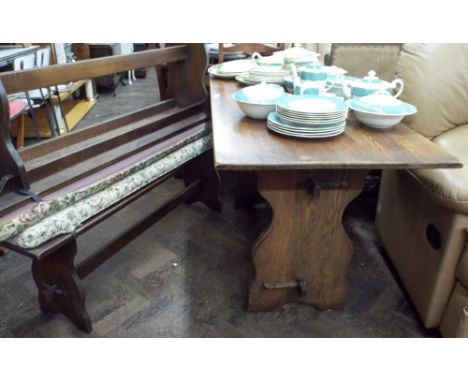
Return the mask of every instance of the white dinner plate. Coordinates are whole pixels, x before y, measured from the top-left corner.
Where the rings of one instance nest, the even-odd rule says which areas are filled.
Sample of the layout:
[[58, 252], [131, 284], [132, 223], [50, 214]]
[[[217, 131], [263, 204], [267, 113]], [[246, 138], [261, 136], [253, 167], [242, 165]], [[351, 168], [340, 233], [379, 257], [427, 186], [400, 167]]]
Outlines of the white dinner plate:
[[295, 118], [291, 118], [287, 116], [285, 116], [279, 113], [276, 114], [281, 118], [281, 119], [285, 121], [299, 124], [309, 126], [315, 126], [330, 125], [342, 123], [346, 121], [346, 118], [344, 117], [339, 118], [331, 120], [317, 120], [319, 121], [311, 120], [306, 120]]
[[280, 99], [278, 103], [278, 107], [286, 111], [297, 113], [304, 115], [314, 115], [318, 114], [322, 115], [333, 115], [344, 111], [348, 109], [348, 103], [337, 97], [331, 97], [316, 95], [318, 96], [290, 95], [286, 95]]
[[222, 74], [238, 74], [247, 72], [258, 65], [250, 59], [245, 59], [243, 60], [237, 60], [225, 62], [221, 64], [212, 65], [217, 67], [218, 72]]
[[302, 138], [310, 139], [314, 139], [327, 138], [334, 137], [340, 135], [344, 132], [345, 128], [340, 129], [332, 133], [318, 134], [314, 134], [314, 135], [295, 132], [288, 130], [284, 130], [270, 124], [267, 124], [268, 129], [277, 133], [287, 136]]
[[348, 110], [342, 111], [344, 112], [329, 114], [303, 114], [295, 113], [285, 110], [280, 107], [277, 107], [277, 111], [278, 113], [291, 118], [295, 118], [307, 120], [318, 120], [316, 121], [323, 120], [330, 120], [342, 118], [346, 118], [348, 114]]
[[215, 77], [227, 79], [231, 79], [235, 77], [238, 74], [226, 74], [220, 73], [218, 69], [219, 65], [213, 65], [208, 68], [208, 73], [213, 76]]
[[270, 121], [266, 122], [274, 128], [285, 131], [290, 132], [296, 133], [313, 136], [320, 135], [334, 134], [336, 132], [343, 129], [345, 124], [338, 125], [338, 126], [331, 129], [316, 129], [306, 128], [302, 129], [296, 128], [292, 129], [288, 128], [285, 128], [280, 125], [275, 124]]
[[338, 123], [330, 124], [316, 125], [312, 126], [308, 125], [309, 126], [300, 125], [286, 121], [282, 120], [274, 111], [268, 115], [267, 122], [281, 129], [295, 132], [308, 133], [312, 134], [322, 132], [333, 132], [342, 128], [346, 124], [345, 120]]

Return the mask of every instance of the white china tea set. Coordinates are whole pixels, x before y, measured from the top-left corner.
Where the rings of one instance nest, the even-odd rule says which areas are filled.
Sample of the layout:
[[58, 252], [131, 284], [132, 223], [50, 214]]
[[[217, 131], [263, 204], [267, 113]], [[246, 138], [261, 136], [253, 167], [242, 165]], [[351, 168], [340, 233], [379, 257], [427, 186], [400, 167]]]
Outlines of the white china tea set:
[[321, 65], [318, 59], [319, 54], [300, 47], [296, 46], [263, 58], [259, 53], [254, 53], [251, 59], [232, 61], [212, 66], [208, 71], [214, 76], [224, 78], [234, 78], [247, 86], [235, 92], [233, 96], [244, 113], [251, 118], [267, 120], [267, 128], [280, 134], [303, 138], [326, 138], [336, 136], [344, 132], [348, 109], [352, 109], [357, 119], [365, 125], [378, 129], [386, 129], [396, 126], [406, 116], [417, 112], [416, 107], [398, 99], [404, 88], [403, 80], [397, 78], [391, 82], [379, 79], [374, 71], [370, 71], [363, 79], [346, 76], [347, 70], [338, 67]]

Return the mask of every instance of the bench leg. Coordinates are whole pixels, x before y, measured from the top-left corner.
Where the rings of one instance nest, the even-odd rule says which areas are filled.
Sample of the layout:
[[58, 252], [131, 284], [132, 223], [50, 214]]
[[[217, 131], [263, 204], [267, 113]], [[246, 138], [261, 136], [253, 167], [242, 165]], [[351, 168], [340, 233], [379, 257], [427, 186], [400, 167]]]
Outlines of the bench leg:
[[197, 180], [201, 179], [199, 190], [194, 196], [187, 201], [188, 204], [198, 201], [202, 202], [214, 211], [220, 212], [221, 208], [220, 193], [219, 194], [220, 182], [219, 177], [215, 170], [213, 160], [212, 152], [208, 151], [187, 164], [184, 169], [184, 182], [186, 186]]
[[77, 245], [75, 239], [73, 241], [57, 250], [41, 260], [34, 259], [32, 266], [32, 274], [38, 290], [39, 305], [43, 312], [63, 314], [71, 320], [79, 329], [89, 333], [92, 329], [91, 321], [85, 307], [84, 300], [84, 294], [79, 285], [79, 279], [74, 266], [74, 258], [77, 252]]

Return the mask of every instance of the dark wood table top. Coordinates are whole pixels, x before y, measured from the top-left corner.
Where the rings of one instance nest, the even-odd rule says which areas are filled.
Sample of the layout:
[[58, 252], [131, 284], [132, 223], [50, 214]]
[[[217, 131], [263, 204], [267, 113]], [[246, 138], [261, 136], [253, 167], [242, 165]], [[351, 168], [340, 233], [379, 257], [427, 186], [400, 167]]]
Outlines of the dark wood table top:
[[232, 94], [241, 87], [237, 81], [210, 78], [210, 87], [214, 144], [215, 167], [220, 170], [264, 170], [287, 169], [387, 169], [446, 168], [462, 168], [461, 162], [441, 147], [405, 125], [401, 124], [389, 130], [377, 130], [365, 127], [354, 119], [351, 113], [344, 134], [333, 138], [312, 140], [282, 136], [267, 130], [266, 122], [246, 117], [232, 98]]

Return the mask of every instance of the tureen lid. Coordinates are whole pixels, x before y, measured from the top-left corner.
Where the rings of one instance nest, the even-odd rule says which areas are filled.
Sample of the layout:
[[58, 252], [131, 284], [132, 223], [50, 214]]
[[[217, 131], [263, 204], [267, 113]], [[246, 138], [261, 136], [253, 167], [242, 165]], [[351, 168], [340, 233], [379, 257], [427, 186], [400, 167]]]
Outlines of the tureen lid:
[[259, 104], [270, 104], [275, 103], [276, 100], [284, 94], [284, 90], [281, 86], [274, 84], [267, 84], [266, 82], [262, 82], [256, 85], [250, 86], [243, 88], [236, 92], [233, 96], [235, 100], [242, 102], [252, 103]]
[[360, 111], [377, 114], [396, 115], [408, 115], [416, 113], [417, 111], [416, 107], [408, 103], [398, 100], [386, 91], [379, 91], [371, 95], [358, 98], [353, 98], [350, 102], [351, 107]]
[[268, 56], [263, 56], [259, 53], [255, 51], [252, 55], [252, 60], [263, 65], [283, 65], [284, 61], [283, 56], [281, 55], [275, 55], [275, 54]]
[[295, 60], [303, 58], [309, 58], [307, 59], [318, 57], [319, 55], [318, 53], [308, 50], [300, 46], [300, 44], [296, 44], [294, 47], [286, 49], [284, 52], [284, 55], [285, 59], [289, 59], [289, 60], [293, 59]]

